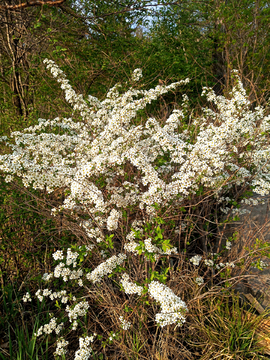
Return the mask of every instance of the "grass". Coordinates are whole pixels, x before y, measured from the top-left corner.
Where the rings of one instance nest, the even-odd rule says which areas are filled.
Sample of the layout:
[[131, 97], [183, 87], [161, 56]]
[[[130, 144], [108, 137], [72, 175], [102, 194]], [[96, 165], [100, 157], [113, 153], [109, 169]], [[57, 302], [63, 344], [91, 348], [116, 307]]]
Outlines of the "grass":
[[49, 339], [45, 337], [42, 341], [38, 341], [34, 334], [35, 334], [37, 330], [44, 322], [48, 321], [49, 314], [43, 303], [37, 303], [36, 307], [32, 304], [30, 304], [30, 308], [26, 309], [22, 304], [22, 299], [19, 297], [17, 284], [12, 284], [3, 288], [2, 288], [0, 300], [1, 304], [0, 324], [2, 329], [5, 329], [2, 333], [2, 344], [0, 344], [0, 359], [5, 360], [11, 359], [18, 360], [37, 360], [41, 358], [44, 360], [49, 360], [48, 346], [49, 348]]
[[223, 296], [219, 295], [214, 295], [201, 302], [196, 307], [196, 316], [193, 317], [193, 324], [194, 328], [199, 335], [200, 341], [195, 342], [191, 340], [190, 342], [192, 345], [202, 349], [202, 353], [201, 360], [220, 359], [234, 359], [238, 360], [253, 359], [263, 359], [263, 347], [257, 334], [259, 325], [266, 315], [260, 316], [255, 316], [255, 311], [247, 307], [237, 295], [233, 293]]

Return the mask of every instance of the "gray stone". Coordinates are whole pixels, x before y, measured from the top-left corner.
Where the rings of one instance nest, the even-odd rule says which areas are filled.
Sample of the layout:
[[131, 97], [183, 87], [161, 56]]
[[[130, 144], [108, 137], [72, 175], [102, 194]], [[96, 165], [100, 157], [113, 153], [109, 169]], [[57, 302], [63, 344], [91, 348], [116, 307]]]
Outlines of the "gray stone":
[[[238, 233], [235, 240], [232, 243], [231, 250], [228, 251], [228, 255], [229, 261], [236, 261], [239, 259], [245, 259], [245, 264], [248, 266], [252, 261], [250, 253], [246, 248], [252, 249], [252, 248], [256, 243], [256, 238], [270, 244], [270, 195], [266, 196], [261, 196], [254, 193], [251, 199], [255, 199], [259, 201], [264, 201], [264, 204], [254, 205], [242, 205], [241, 208], [250, 211], [250, 213], [239, 215], [239, 221], [234, 222], [223, 225], [219, 228], [220, 243], [218, 247], [217, 251], [225, 245], [227, 240], [236, 232]], [[250, 294], [255, 297], [264, 308], [270, 307], [270, 259], [265, 256], [261, 258], [268, 267], [261, 270], [251, 267], [247, 270], [240, 271], [240, 269], [235, 268], [235, 276], [240, 275], [245, 277], [235, 285], [235, 290], [242, 294]], [[257, 256], [252, 260], [255, 261], [261, 259]], [[223, 221], [229, 217], [225, 216], [222, 221]], [[270, 248], [268, 248], [268, 252], [270, 253]], [[227, 215], [231, 216], [231, 212]]]

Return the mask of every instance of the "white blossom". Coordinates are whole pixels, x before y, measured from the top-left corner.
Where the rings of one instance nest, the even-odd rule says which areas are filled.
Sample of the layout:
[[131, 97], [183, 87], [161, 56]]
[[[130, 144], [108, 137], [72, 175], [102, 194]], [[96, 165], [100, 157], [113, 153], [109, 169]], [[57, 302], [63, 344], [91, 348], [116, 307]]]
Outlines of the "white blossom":
[[69, 342], [62, 338], [60, 338], [59, 340], [58, 338], [56, 345], [57, 343], [56, 351], [54, 353], [55, 356], [62, 356], [66, 354], [67, 353], [67, 349], [65, 348], [68, 344]]
[[136, 82], [137, 81], [142, 77], [142, 70], [138, 68], [139, 69], [136, 69], [133, 71], [132, 80]]
[[75, 356], [74, 360], [88, 360], [90, 357], [92, 353], [92, 349], [90, 345], [94, 340], [94, 337], [92, 336], [88, 336], [84, 338], [80, 337], [79, 340], [79, 349], [75, 352]]
[[226, 248], [227, 250], [231, 250], [232, 243], [230, 242], [232, 241], [226, 240]]
[[128, 330], [131, 326], [131, 322], [128, 321], [123, 318], [123, 316], [120, 316], [119, 319], [121, 323], [122, 329], [124, 330]]
[[205, 259], [204, 261], [205, 265], [210, 267], [214, 266], [214, 261], [210, 259]]
[[193, 263], [193, 265], [198, 266], [202, 258], [202, 256], [198, 255], [193, 256], [190, 260], [191, 263]]
[[25, 302], [29, 302], [27, 301], [31, 302], [32, 301], [31, 296], [29, 292], [28, 292], [23, 296], [22, 300]]
[[62, 250], [58, 250], [52, 255], [55, 261], [56, 260], [63, 260], [64, 258], [63, 252]]
[[203, 277], [199, 277], [201, 276], [197, 277], [196, 277], [195, 281], [199, 286], [203, 284], [204, 284], [204, 280]]
[[173, 293], [173, 291], [165, 285], [160, 283], [157, 281], [152, 281], [149, 285], [149, 290], [150, 296], [154, 298], [158, 302], [160, 303], [161, 308], [161, 312], [156, 314], [156, 322], [162, 327], [175, 323], [179, 326], [185, 322], [185, 318], [184, 314], [188, 311], [187, 307], [184, 301], [183, 301]]
[[74, 321], [72, 320], [77, 320], [78, 316], [82, 316], [86, 315], [87, 311], [88, 311], [89, 305], [87, 302], [83, 301], [78, 303], [72, 308], [68, 305], [66, 308], [66, 312], [68, 313], [69, 321], [72, 322]]
[[143, 290], [143, 287], [135, 284], [130, 281], [129, 282], [129, 278], [128, 274], [123, 274], [120, 282], [122, 285], [126, 294], [136, 294], [141, 295]]
[[94, 283], [99, 282], [100, 282], [103, 276], [110, 274], [116, 267], [116, 266], [121, 265], [126, 258], [126, 255], [120, 253], [118, 256], [114, 255], [110, 258], [96, 267], [92, 272], [87, 274], [86, 278]]

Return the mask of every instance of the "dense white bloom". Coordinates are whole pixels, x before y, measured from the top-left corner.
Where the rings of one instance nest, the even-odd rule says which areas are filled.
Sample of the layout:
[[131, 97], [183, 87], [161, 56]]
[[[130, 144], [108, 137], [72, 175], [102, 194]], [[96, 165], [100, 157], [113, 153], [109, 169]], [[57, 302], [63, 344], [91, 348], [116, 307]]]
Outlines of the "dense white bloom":
[[[74, 122], [71, 118], [48, 120], [40, 119], [39, 124], [27, 129], [23, 133], [15, 132], [11, 135], [15, 140], [15, 145], [12, 145], [13, 153], [0, 156], [0, 168], [12, 175], [19, 174], [27, 187], [32, 183], [34, 188], [46, 188], [49, 192], [58, 187], [65, 185], [70, 188], [71, 194], [66, 197], [63, 206], [74, 211], [78, 206], [76, 202], [80, 201], [80, 209], [92, 205], [92, 212], [100, 211], [106, 214], [102, 220], [108, 222], [108, 228], [116, 229], [118, 220], [109, 214], [113, 206], [124, 207], [136, 203], [153, 217], [155, 211], [152, 205], [156, 203], [161, 204], [165, 201], [174, 200], [175, 195], [180, 194], [183, 199], [198, 187], [196, 179], [207, 186], [214, 186], [226, 181], [230, 176], [225, 167], [237, 172], [235, 181], [240, 184], [253, 176], [247, 168], [231, 162], [230, 154], [231, 150], [245, 161], [244, 157], [249, 157], [249, 161], [259, 168], [264, 165], [263, 169], [253, 179], [251, 185], [255, 186], [258, 193], [263, 194], [270, 190], [269, 182], [266, 177], [269, 167], [265, 162], [269, 154], [267, 138], [258, 131], [260, 138], [254, 139], [254, 129], [257, 125], [257, 120], [262, 120], [260, 125], [263, 131], [269, 129], [270, 117], [263, 117], [263, 107], [257, 107], [253, 112], [248, 109], [250, 104], [240, 81], [236, 73], [235, 77], [238, 82], [230, 94], [231, 100], [215, 95], [211, 89], [204, 89], [203, 93], [207, 95], [208, 101], [215, 101], [219, 114], [204, 108], [205, 115], [193, 121], [200, 126], [200, 131], [194, 144], [187, 144], [188, 133], [176, 134], [183, 112], [175, 109], [162, 128], [156, 119], [148, 119], [145, 125], [133, 126], [131, 120], [136, 116], [136, 112], [161, 95], [188, 81], [182, 81], [166, 86], [158, 86], [147, 91], [130, 89], [124, 94], [119, 94], [119, 84], [112, 88], [104, 101], [100, 102], [92, 96], [88, 98], [90, 105], [72, 89], [63, 72], [50, 60], [44, 60], [47, 67], [57, 79], [65, 93], [66, 99], [82, 117], [83, 122]], [[110, 185], [112, 178], [123, 170], [116, 167], [124, 166], [129, 161], [141, 174], [136, 183], [114, 187]], [[111, 197], [111, 201], [106, 201], [102, 190], [89, 181], [91, 176], [105, 175]], [[166, 164], [156, 168], [155, 159], [165, 151], [170, 151], [170, 159]], [[68, 133], [61, 135], [42, 133], [52, 126], [59, 126]], [[254, 151], [246, 154], [238, 152], [247, 142], [253, 145]], [[210, 117], [215, 121], [219, 118], [221, 125], [214, 125], [205, 119]], [[138, 181], [149, 187], [143, 191], [138, 186]], [[134, 77], [141, 77], [141, 70], [135, 69]], [[168, 174], [168, 181], [164, 182], [161, 175]], [[182, 107], [186, 107], [187, 100], [184, 96]], [[111, 170], [111, 166], [115, 167], [116, 172]], [[23, 149], [19, 144], [25, 144]]]
[[13, 181], [13, 176], [9, 175], [8, 174], [5, 178], [5, 182], [8, 183], [12, 181]]
[[64, 258], [63, 251], [61, 250], [59, 250], [55, 252], [52, 256], [53, 256], [54, 260], [63, 260]]
[[110, 215], [107, 220], [107, 226], [108, 230], [113, 231], [111, 230], [116, 230], [118, 228], [118, 224], [119, 218], [123, 217], [122, 216], [121, 212], [118, 211], [114, 209], [112, 209], [110, 213]]
[[39, 328], [37, 333], [34, 335], [37, 336], [37, 337], [43, 334], [51, 334], [54, 330], [56, 334], [59, 334], [62, 329], [63, 329], [64, 323], [57, 324], [57, 319], [54, 317], [52, 317], [49, 323], [44, 325]]
[[78, 316], [82, 316], [86, 315], [87, 311], [88, 311], [89, 305], [87, 302], [83, 301], [78, 303], [72, 308], [69, 307], [71, 306], [67, 306], [66, 309], [67, 314], [68, 312], [69, 321], [72, 322], [74, 321], [72, 320], [77, 320]]
[[122, 285], [126, 294], [136, 294], [141, 295], [143, 290], [143, 287], [135, 284], [130, 281], [129, 282], [129, 277], [127, 274], [123, 274], [120, 282]]
[[76, 252], [72, 252], [72, 251], [69, 247], [67, 250], [66, 263], [66, 265], [71, 265], [72, 263], [73, 267], [76, 267], [77, 262], [76, 264], [77, 257], [80, 255]]
[[80, 337], [79, 340], [79, 349], [76, 351], [74, 360], [88, 360], [91, 355], [92, 351], [92, 349], [90, 345], [94, 340], [94, 337], [92, 336], [88, 336], [84, 338]]
[[[188, 81], [182, 81], [166, 86], [158, 86], [147, 91], [130, 89], [124, 94], [119, 94], [119, 84], [112, 88], [103, 102], [99, 102], [96, 98], [90, 96], [88, 104], [82, 97], [74, 92], [64, 74], [51, 60], [44, 60], [47, 67], [57, 79], [65, 93], [66, 99], [84, 120], [80, 123], [69, 118], [49, 120], [40, 119], [39, 124], [22, 132], [15, 132], [11, 135], [15, 140], [15, 145], [12, 145], [13, 153], [0, 156], [0, 168], [5, 172], [22, 176], [25, 186], [32, 184], [34, 188], [47, 188], [48, 192], [64, 185], [70, 188], [70, 193], [64, 201], [63, 207], [71, 210], [84, 209], [93, 213], [99, 211], [104, 214], [99, 220], [102, 226], [106, 221], [108, 229], [116, 230], [120, 212], [114, 208], [136, 204], [152, 216], [156, 215], [152, 204], [162, 204], [166, 201], [175, 200], [175, 196], [181, 194], [182, 200], [200, 186], [195, 180], [200, 178], [200, 183], [213, 187], [227, 181], [231, 177], [226, 168], [237, 172], [235, 183], [239, 184], [254, 175], [245, 167], [233, 162], [229, 155], [232, 151], [240, 156], [244, 165], [246, 156], [255, 167], [264, 169], [254, 176], [251, 185], [255, 186], [258, 193], [263, 194], [270, 190], [268, 178], [269, 167], [266, 163], [268, 156], [268, 141], [265, 135], [256, 130], [256, 134], [260, 134], [260, 138], [254, 138], [257, 121], [262, 119], [260, 126], [265, 133], [269, 127], [270, 117], [263, 117], [263, 107], [257, 107], [253, 112], [248, 109], [250, 105], [237, 74], [235, 76], [237, 83], [230, 94], [231, 100], [215, 95], [211, 89], [204, 89], [203, 93], [207, 95], [208, 100], [214, 102], [218, 109], [218, 114], [209, 109], [203, 109], [206, 115], [194, 120], [194, 124], [198, 124], [200, 129], [198, 136], [193, 144], [188, 143], [188, 133], [185, 129], [180, 135], [176, 131], [181, 123], [180, 119], [184, 116], [182, 110], [174, 110], [162, 128], [156, 119], [150, 118], [144, 125], [132, 126], [132, 119], [136, 117], [136, 112], [161, 95]], [[111, 186], [114, 176], [123, 174], [123, 167], [130, 162], [141, 175], [134, 183], [124, 182], [119, 187]], [[103, 191], [88, 179], [103, 174], [108, 184], [105, 190], [110, 192], [110, 200], [105, 200]], [[156, 166], [155, 161], [159, 154], [170, 151], [170, 159], [164, 166]], [[60, 135], [44, 133], [50, 126], [60, 126], [66, 133]], [[255, 150], [246, 154], [238, 151], [249, 142]], [[135, 69], [134, 78], [141, 76], [141, 70]], [[187, 98], [183, 97], [183, 109], [186, 109]], [[145, 191], [138, 187], [139, 183], [148, 187]], [[167, 174], [167, 182], [163, 181], [162, 174]], [[219, 118], [221, 125], [212, 125]], [[62, 254], [57, 252], [56, 257], [61, 260]], [[88, 235], [95, 229], [89, 228]], [[206, 120], [213, 118], [213, 123]], [[227, 189], [231, 185], [227, 182]]]
[[165, 285], [160, 283], [157, 281], [152, 281], [149, 285], [149, 290], [150, 296], [154, 298], [160, 304], [161, 308], [161, 312], [156, 315], [156, 321], [161, 327], [175, 323], [181, 325], [185, 322], [185, 318], [184, 314], [188, 310], [185, 302], [175, 295], [172, 290]]
[[193, 265], [198, 266], [202, 258], [202, 256], [198, 255], [193, 256], [190, 260], [191, 263], [193, 263]]
[[[62, 250], [59, 250], [54, 253], [53, 256], [55, 260], [63, 260], [67, 263], [66, 264], [62, 261], [56, 266], [53, 273], [51, 274], [44, 274], [43, 277], [44, 280], [48, 280], [52, 277], [58, 278], [63, 277], [63, 279], [66, 283], [69, 280], [78, 280], [78, 284], [82, 287], [82, 282], [81, 278], [83, 275], [83, 271], [82, 269], [74, 270], [76, 269], [72, 270], [68, 267], [72, 265], [73, 269], [77, 267], [77, 259], [79, 255], [79, 253], [71, 250], [72, 249], [68, 247], [66, 257], [64, 255]], [[89, 251], [93, 248], [91, 246], [87, 246], [85, 250]], [[85, 251], [84, 256], [88, 255]]]
[[69, 277], [71, 274], [71, 270], [67, 267], [64, 266], [66, 265], [62, 262], [55, 267], [54, 272], [54, 277], [57, 278], [63, 277], [63, 279], [66, 283], [67, 282]]
[[106, 275], [110, 274], [116, 267], [116, 266], [121, 265], [126, 258], [126, 255], [120, 253], [118, 256], [114, 255], [98, 266], [92, 272], [87, 274], [86, 276], [88, 280], [92, 281], [93, 283], [100, 282], [103, 276]]

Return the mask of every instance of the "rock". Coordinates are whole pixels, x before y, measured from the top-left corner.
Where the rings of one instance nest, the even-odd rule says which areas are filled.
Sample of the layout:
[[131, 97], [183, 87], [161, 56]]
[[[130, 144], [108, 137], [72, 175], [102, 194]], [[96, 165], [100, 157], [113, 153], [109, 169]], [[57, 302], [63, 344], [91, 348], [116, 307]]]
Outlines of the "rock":
[[[231, 249], [228, 252], [229, 261], [235, 261], [239, 259], [245, 259], [245, 264], [251, 263], [250, 251], [247, 251], [246, 248], [252, 249], [252, 247], [256, 246], [256, 239], [262, 240], [264, 242], [269, 242], [268, 251], [270, 255], [270, 213], [269, 209], [270, 205], [270, 195], [262, 196], [254, 193], [250, 200], [259, 201], [259, 205], [247, 205], [245, 204], [241, 206], [241, 211], [247, 211], [249, 212], [239, 216], [239, 221], [233, 222], [223, 225], [219, 229], [220, 241], [219, 248], [225, 245], [227, 240], [236, 232], [238, 233], [235, 239], [232, 243]], [[261, 258], [266, 266], [263, 270], [251, 267], [243, 272], [241, 272], [241, 275], [245, 275], [245, 278], [235, 285], [235, 290], [242, 294], [252, 294], [259, 302], [264, 309], [270, 307], [270, 259], [266, 257], [256, 256], [252, 261], [260, 261]], [[231, 216], [230, 212], [222, 221]], [[238, 275], [240, 271], [238, 267]]]

